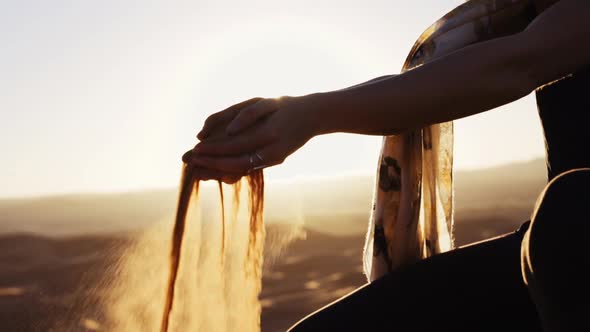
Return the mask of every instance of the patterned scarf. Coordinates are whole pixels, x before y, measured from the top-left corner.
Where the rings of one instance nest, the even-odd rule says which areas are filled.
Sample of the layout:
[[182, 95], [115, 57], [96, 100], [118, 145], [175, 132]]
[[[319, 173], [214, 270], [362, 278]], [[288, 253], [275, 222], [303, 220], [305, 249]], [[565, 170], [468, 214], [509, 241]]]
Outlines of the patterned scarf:
[[[453, 122], [432, 125], [400, 135], [383, 137], [373, 199], [373, 207], [364, 249], [364, 270], [370, 282], [400, 266], [417, 261], [453, 248]], [[537, 9], [533, 0], [471, 0], [461, 5], [430, 26], [417, 40], [403, 65], [402, 72], [408, 71], [434, 59], [475, 43], [516, 33], [523, 30], [537, 15]]]

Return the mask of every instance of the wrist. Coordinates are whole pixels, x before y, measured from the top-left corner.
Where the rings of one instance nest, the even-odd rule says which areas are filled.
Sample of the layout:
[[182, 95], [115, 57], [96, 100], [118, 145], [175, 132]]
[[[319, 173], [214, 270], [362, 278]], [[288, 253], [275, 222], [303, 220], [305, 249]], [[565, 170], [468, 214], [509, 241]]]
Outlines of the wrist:
[[321, 135], [335, 132], [330, 128], [331, 124], [329, 120], [331, 115], [327, 114], [331, 109], [330, 104], [331, 97], [329, 92], [321, 92], [302, 96], [301, 97], [297, 97], [301, 103], [302, 118], [304, 119], [304, 130], [306, 130], [310, 138]]

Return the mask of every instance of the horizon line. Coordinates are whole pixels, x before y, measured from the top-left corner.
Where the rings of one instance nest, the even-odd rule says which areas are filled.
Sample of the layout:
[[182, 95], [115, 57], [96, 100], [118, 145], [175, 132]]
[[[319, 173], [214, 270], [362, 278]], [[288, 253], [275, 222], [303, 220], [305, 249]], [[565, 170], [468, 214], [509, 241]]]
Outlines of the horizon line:
[[[162, 192], [175, 190], [178, 188], [173, 186], [167, 187], [155, 187], [131, 188], [119, 190], [102, 190], [98, 189], [92, 190], [84, 190], [61, 192], [36, 193], [11, 196], [4, 196], [0, 195], [0, 202], [24, 200], [28, 200], [52, 198], [60, 198], [78, 196], [95, 196], [122, 195], [143, 192]], [[311, 180], [325, 180], [355, 176], [374, 176], [375, 171], [368, 172], [359, 170], [357, 171], [351, 171], [336, 173], [328, 175], [319, 175], [297, 176], [286, 178], [279, 178], [267, 180], [268, 184], [274, 183], [279, 184], [299, 182], [303, 182]], [[519, 160], [512, 162], [500, 163], [482, 167], [472, 167], [454, 169], [454, 172], [473, 172], [482, 171], [509, 166], [531, 163], [536, 161], [545, 160], [545, 156], [538, 156], [527, 159]], [[217, 182], [213, 181], [206, 181], [203, 185], [207, 187], [213, 186], [217, 186]]]

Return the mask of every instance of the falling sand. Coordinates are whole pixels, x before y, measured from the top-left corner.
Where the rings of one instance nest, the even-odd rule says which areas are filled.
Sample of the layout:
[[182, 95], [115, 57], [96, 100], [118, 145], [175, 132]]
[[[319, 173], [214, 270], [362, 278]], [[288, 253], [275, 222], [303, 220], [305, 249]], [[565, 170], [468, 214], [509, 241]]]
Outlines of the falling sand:
[[[253, 172], [232, 186], [219, 184], [221, 202], [208, 209], [197, 203], [200, 182], [195, 178], [192, 169], [185, 164], [183, 168], [175, 224], [163, 221], [144, 231], [108, 270], [101, 271], [103, 285], [97, 285], [95, 293], [98, 299], [83, 306], [89, 308], [97, 307], [105, 309], [102, 315], [87, 308], [77, 322], [63, 322], [62, 327], [56, 326], [54, 331], [77, 330], [68, 326], [87, 326], [88, 319], [96, 320], [94, 331], [154, 331], [231, 331], [260, 332], [261, 305], [258, 298], [261, 288], [264, 238], [265, 234], [262, 215], [264, 186], [262, 170]], [[226, 214], [224, 201], [223, 188], [233, 190], [232, 202]], [[239, 204], [246, 200], [249, 204]], [[104, 293], [97, 289], [107, 289]]]
[[[255, 303], [260, 290], [262, 259], [263, 230], [262, 219], [264, 184], [262, 170], [251, 173], [246, 177], [249, 188], [249, 209], [250, 213], [248, 238], [245, 250], [240, 255], [244, 260], [243, 271], [232, 271], [226, 264], [225, 242], [227, 237], [223, 185], [219, 181], [219, 186], [221, 206], [221, 237], [219, 249], [219, 261], [220, 273], [212, 278], [229, 279], [242, 279], [243, 284], [254, 283], [254, 292], [250, 291], [249, 294], [237, 293], [235, 288], [230, 290], [227, 282], [222, 283], [223, 288], [216, 291], [222, 291], [227, 310], [233, 310], [230, 302], [240, 299], [244, 299], [244, 295], [249, 295], [251, 301]], [[174, 305], [177, 280], [179, 269], [188, 211], [191, 201], [198, 201], [199, 181], [194, 174], [194, 168], [190, 167], [185, 164], [183, 168], [176, 218], [173, 231], [170, 261], [170, 270], [160, 332], [168, 332], [170, 327], [170, 321]], [[228, 229], [235, 236], [237, 213], [239, 208], [241, 181], [233, 186], [234, 191], [232, 221]], [[239, 330], [244, 331], [252, 331], [259, 330], [259, 320], [250, 318], [242, 317], [240, 318], [250, 320], [249, 324], [239, 324]], [[235, 315], [248, 315], [242, 311], [241, 313], [233, 313], [234, 318], [226, 317], [228, 324], [235, 325]], [[259, 318], [260, 304], [251, 307], [251, 314], [256, 314]], [[198, 272], [203, 276], [214, 271], [202, 270]], [[214, 296], [205, 292], [200, 296]], [[209, 289], [211, 293], [217, 289]], [[193, 262], [199, 266], [199, 261]]]

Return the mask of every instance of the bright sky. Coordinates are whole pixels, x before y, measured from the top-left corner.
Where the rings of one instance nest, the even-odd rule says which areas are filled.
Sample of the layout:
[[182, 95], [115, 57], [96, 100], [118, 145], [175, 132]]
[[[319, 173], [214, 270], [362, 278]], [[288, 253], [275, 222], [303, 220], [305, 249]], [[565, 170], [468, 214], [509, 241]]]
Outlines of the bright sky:
[[[73, 192], [116, 191], [177, 186], [180, 170], [180, 155], [196, 143], [195, 136], [207, 115], [254, 96], [298, 95], [346, 87], [382, 75], [396, 73], [417, 36], [431, 23], [461, 2], [457, 0], [328, 0], [174, 1], [118, 0], [84, 1], [75, 0], [33, 1], [0, 1], [0, 112], [0, 154], [0, 198]], [[543, 152], [542, 132], [533, 100], [530, 96], [501, 109], [456, 122], [456, 168], [461, 169], [482, 167], [541, 156]], [[381, 138], [341, 134], [316, 138], [280, 166], [266, 171], [271, 179], [329, 175], [337, 173], [374, 173]]]

